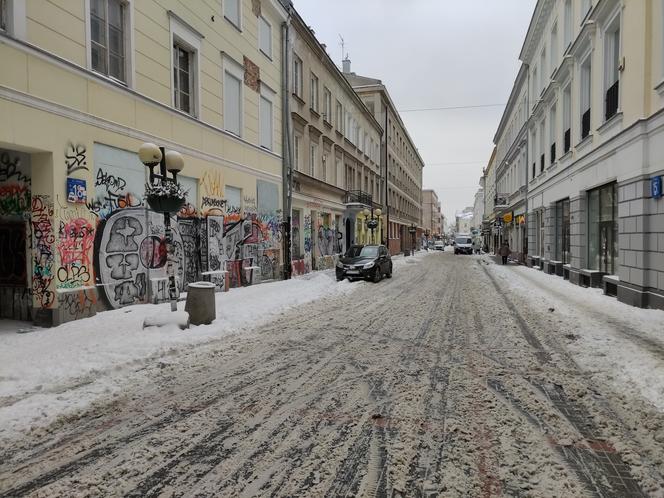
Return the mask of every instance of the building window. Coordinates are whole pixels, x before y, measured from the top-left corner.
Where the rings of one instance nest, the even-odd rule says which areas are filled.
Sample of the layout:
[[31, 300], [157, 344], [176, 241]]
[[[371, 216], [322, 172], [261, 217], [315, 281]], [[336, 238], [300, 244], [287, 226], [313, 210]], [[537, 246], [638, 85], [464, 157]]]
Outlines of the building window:
[[309, 174], [311, 177], [315, 177], [318, 149], [318, 145], [313, 142], [310, 146], [309, 169]]
[[9, 24], [8, 19], [8, 0], [0, 0], [0, 32], [7, 32]]
[[540, 141], [539, 140], [540, 163], [540, 172], [544, 171], [545, 163], [545, 124], [545, 119], [540, 124], [540, 131], [539, 135]]
[[558, 27], [556, 22], [553, 27], [551, 32], [550, 47], [550, 73], [552, 74], [556, 71], [558, 64]]
[[563, 91], [563, 138], [564, 142], [563, 153], [569, 152], [571, 145], [571, 86], [572, 85], [568, 84]]
[[582, 0], [581, 5], [581, 16], [582, 24], [586, 18], [591, 8], [592, 4], [591, 0]]
[[270, 23], [263, 17], [259, 17], [259, 45], [260, 49], [267, 57], [272, 58], [272, 28]]
[[325, 87], [324, 90], [323, 115], [323, 119], [329, 123], [332, 120], [331, 115], [331, 108], [332, 98], [331, 93], [329, 89]]
[[302, 61], [298, 56], [294, 56], [293, 65], [293, 93], [299, 97], [302, 97], [303, 76], [302, 67], [303, 69]]
[[556, 202], [555, 219], [555, 259], [562, 262], [564, 264], [570, 264], [570, 202], [568, 198], [560, 201]]
[[327, 182], [327, 158], [326, 154], [323, 154], [321, 161], [321, 170], [322, 168], [321, 175], [321, 179], [325, 182]]
[[344, 123], [343, 116], [343, 109], [342, 104], [338, 101], [336, 101], [336, 130], [343, 134]]
[[538, 69], [536, 65], [533, 70], [532, 81], [532, 89], [531, 89], [533, 97], [533, 107], [538, 98], [539, 94], [537, 87], [538, 83]]
[[301, 147], [302, 139], [299, 135], [295, 134], [294, 137], [294, 169], [300, 171], [301, 171]]
[[260, 131], [260, 146], [269, 150], [272, 150], [273, 146], [273, 101], [275, 93], [263, 85], [261, 85], [261, 92], [259, 105]]
[[[93, 70], [121, 81], [126, 82], [125, 43], [125, 5], [119, 0], [91, 0], [90, 7], [91, 60]], [[3, 18], [6, 14], [7, 8], [7, 0], [2, 0]]]
[[233, 24], [236, 28], [241, 29], [241, 5], [240, 0], [223, 0], [223, 7], [224, 17]]
[[591, 54], [586, 59], [581, 68], [581, 87], [580, 92], [581, 114], [581, 139], [585, 138], [590, 134], [591, 118], [591, 69]]
[[564, 50], [565, 52], [571, 43], [572, 39], [572, 20], [573, 16], [572, 11], [572, 0], [565, 0], [564, 9]]
[[242, 66], [229, 59], [224, 59], [224, 66], [223, 91], [223, 111], [224, 129], [238, 136], [242, 136], [242, 92], [243, 70]]
[[540, 71], [540, 77], [539, 84], [540, 86], [539, 91], [542, 92], [545, 88], [547, 83], [546, 72], [546, 49], [543, 49], [540, 55], [540, 65], [539, 63]]
[[604, 53], [605, 79], [605, 119], [608, 120], [617, 113], [619, 105], [619, 82], [620, 60], [620, 17], [616, 16], [609, 26], [604, 37], [605, 41]]
[[310, 106], [314, 111], [318, 112], [319, 108], [319, 104], [318, 102], [319, 98], [318, 87], [318, 80], [317, 76], [311, 73], [310, 82]]
[[551, 109], [550, 114], [549, 125], [550, 137], [549, 135], [550, 147], [550, 164], [554, 163], [556, 159], [556, 134], [557, 130], [556, 111], [556, 104], [554, 104]]
[[174, 107], [186, 113], [193, 115], [194, 68], [193, 69], [194, 54], [188, 49], [176, 42], [173, 47]]
[[614, 274], [617, 269], [616, 262], [618, 251], [617, 183], [612, 183], [588, 192], [588, 269], [598, 270], [608, 274]]

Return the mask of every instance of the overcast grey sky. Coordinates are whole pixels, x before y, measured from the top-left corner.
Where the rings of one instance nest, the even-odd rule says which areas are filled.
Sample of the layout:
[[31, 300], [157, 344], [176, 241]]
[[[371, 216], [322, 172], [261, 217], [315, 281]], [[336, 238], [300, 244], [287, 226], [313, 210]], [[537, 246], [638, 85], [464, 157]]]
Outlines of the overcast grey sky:
[[[395, 104], [400, 110], [420, 108], [505, 104], [518, 70], [518, 56], [536, 0], [294, 0], [295, 7], [304, 19], [314, 30], [319, 41], [326, 44], [331, 57], [339, 66], [342, 56], [339, 35], [343, 36], [352, 63], [351, 70], [359, 74], [381, 79], [386, 85]], [[420, 112], [402, 112], [401, 116], [425, 163], [423, 178], [424, 187], [436, 190], [448, 220], [456, 211], [472, 204], [482, 170], [491, 155], [493, 136], [503, 111], [502, 107]]]

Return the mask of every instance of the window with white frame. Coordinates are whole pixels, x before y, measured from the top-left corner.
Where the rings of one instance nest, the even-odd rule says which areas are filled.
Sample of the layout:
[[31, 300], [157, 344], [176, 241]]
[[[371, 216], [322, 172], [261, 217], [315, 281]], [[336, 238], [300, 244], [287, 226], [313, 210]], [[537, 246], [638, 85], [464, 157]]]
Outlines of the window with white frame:
[[[91, 51], [91, 65], [93, 70], [113, 78], [122, 82], [126, 82], [126, 54], [125, 49], [126, 5], [120, 0], [90, 0], [90, 29]], [[2, 0], [2, 10], [6, 12], [7, 6], [7, 0]]]
[[330, 90], [326, 86], [324, 89], [323, 116], [323, 119], [329, 123], [332, 119], [331, 114], [331, 108], [332, 98]]
[[302, 98], [303, 76], [303, 66], [302, 61], [299, 57], [295, 55], [293, 61], [293, 93], [299, 97]]
[[547, 81], [546, 74], [546, 48], [544, 48], [540, 55], [540, 65], [539, 63], [540, 70], [539, 91], [541, 92], [545, 89]]
[[572, 0], [565, 0], [564, 7], [564, 50], [566, 51], [572, 40], [572, 33], [573, 25], [572, 27], [573, 17], [572, 4]]
[[539, 93], [537, 89], [538, 83], [538, 70], [537, 66], [534, 66], [532, 75], [531, 90], [533, 98], [533, 104], [538, 99]]
[[272, 58], [272, 26], [262, 15], [259, 19], [259, 48], [267, 57]]
[[173, 65], [174, 97], [174, 107], [186, 113], [194, 115], [194, 107], [193, 103], [194, 99], [194, 53], [187, 47], [176, 41], [173, 46]]
[[592, 4], [591, 0], [581, 0], [581, 16], [582, 22], [584, 21], [587, 15], [591, 8]]
[[317, 112], [318, 112], [319, 108], [319, 101], [318, 103], [319, 98], [318, 77], [313, 73], [311, 73], [310, 78], [310, 108]]
[[269, 150], [273, 150], [273, 126], [274, 122], [273, 113], [273, 102], [275, 94], [276, 93], [261, 83], [260, 93], [259, 110], [259, 136], [260, 146]]
[[241, 0], [223, 0], [223, 9], [224, 17], [233, 24], [236, 28], [241, 29]]
[[185, 24], [175, 16], [170, 16], [170, 28], [172, 48], [172, 83], [173, 107], [194, 117], [198, 116], [199, 78], [199, 59], [201, 35]]
[[321, 179], [325, 182], [327, 182], [327, 157], [324, 153], [321, 159]]
[[544, 171], [545, 163], [546, 150], [545, 141], [545, 129], [546, 123], [544, 118], [540, 123], [539, 136], [539, 142], [540, 164], [540, 172]]
[[336, 123], [335, 123], [337, 131], [338, 131], [343, 134], [344, 125], [343, 112], [343, 108], [342, 104], [338, 101], [336, 101]]
[[300, 171], [302, 170], [301, 166], [302, 150], [301, 151], [302, 143], [302, 138], [299, 134], [294, 134], [294, 141], [293, 139], [294, 145], [294, 166], [293, 164], [294, 169]]
[[580, 91], [580, 98], [581, 124], [580, 128], [581, 132], [581, 139], [585, 138], [590, 134], [591, 118], [591, 79], [592, 75], [591, 54], [589, 54], [581, 66]]
[[567, 153], [571, 148], [571, 84], [568, 84], [563, 91], [563, 153]]
[[556, 22], [553, 27], [551, 32], [550, 43], [550, 72], [552, 75], [557, 68], [558, 64], [558, 54], [559, 50], [558, 43], [558, 26]]
[[551, 108], [550, 112], [549, 125], [549, 130], [550, 164], [552, 164], [556, 161], [557, 153], [557, 139], [556, 141], [557, 133], [557, 105], [558, 104], [554, 103]]
[[8, 16], [9, 18], [8, 0], [0, 0], [0, 32], [7, 32], [9, 29], [9, 21]]
[[617, 113], [619, 105], [619, 83], [620, 61], [620, 15], [616, 15], [609, 24], [606, 30], [604, 38], [604, 56], [605, 78], [604, 83], [605, 99], [605, 119], [608, 120]]
[[238, 136], [242, 136], [242, 100], [243, 96], [242, 87], [243, 75], [244, 71], [242, 66], [229, 58], [225, 58], [223, 62], [224, 69], [223, 82], [223, 113], [224, 129]]
[[317, 143], [311, 143], [310, 146], [309, 169], [309, 174], [311, 177], [315, 177], [317, 163], [318, 147]]

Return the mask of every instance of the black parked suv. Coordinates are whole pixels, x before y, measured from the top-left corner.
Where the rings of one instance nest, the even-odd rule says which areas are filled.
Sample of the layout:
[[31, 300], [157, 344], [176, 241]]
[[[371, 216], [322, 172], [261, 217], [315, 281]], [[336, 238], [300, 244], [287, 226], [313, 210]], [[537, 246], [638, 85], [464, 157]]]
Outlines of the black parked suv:
[[392, 262], [389, 253], [384, 245], [353, 245], [348, 250], [344, 256], [340, 258], [336, 266], [336, 277], [338, 281], [348, 278], [350, 280], [363, 278], [377, 282], [381, 280], [383, 276], [391, 279], [392, 273]]

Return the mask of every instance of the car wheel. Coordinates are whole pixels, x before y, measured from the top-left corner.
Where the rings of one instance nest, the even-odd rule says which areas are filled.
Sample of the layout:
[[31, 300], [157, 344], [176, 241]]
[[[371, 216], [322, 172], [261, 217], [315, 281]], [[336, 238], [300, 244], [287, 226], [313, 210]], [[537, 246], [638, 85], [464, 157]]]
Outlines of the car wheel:
[[372, 275], [372, 280], [374, 283], [378, 283], [382, 278], [382, 274], [379, 267], [376, 267]]
[[392, 269], [392, 264], [390, 263], [388, 272], [386, 274], [386, 278], [390, 278], [392, 277], [392, 273], [393, 267]]
[[339, 282], [345, 279], [345, 276], [338, 276], [337, 274], [336, 279]]

